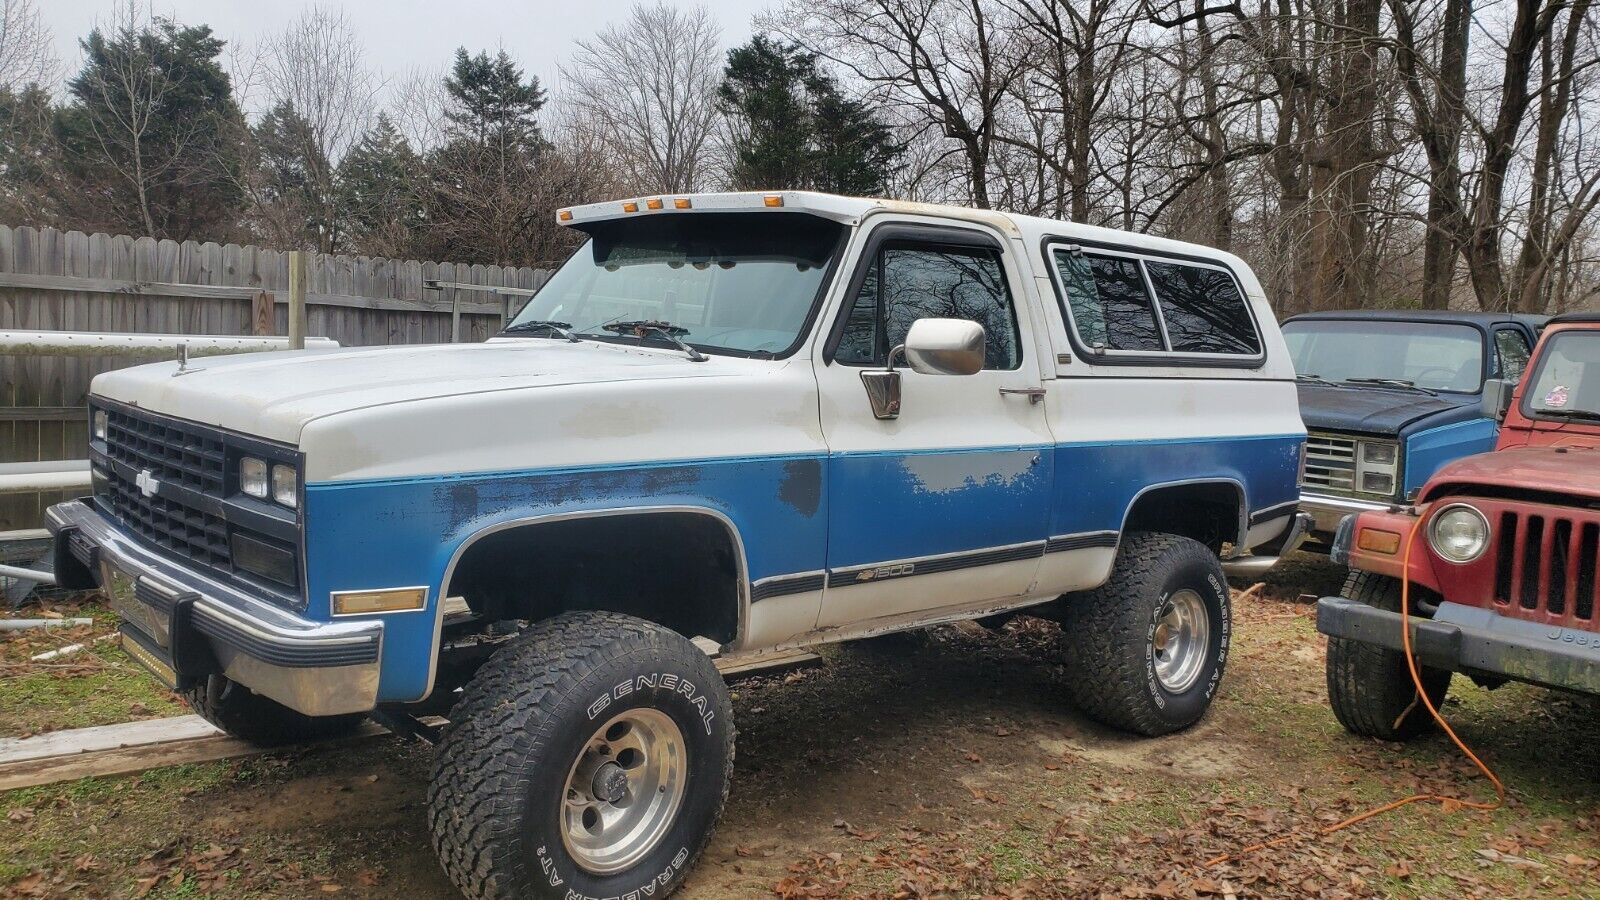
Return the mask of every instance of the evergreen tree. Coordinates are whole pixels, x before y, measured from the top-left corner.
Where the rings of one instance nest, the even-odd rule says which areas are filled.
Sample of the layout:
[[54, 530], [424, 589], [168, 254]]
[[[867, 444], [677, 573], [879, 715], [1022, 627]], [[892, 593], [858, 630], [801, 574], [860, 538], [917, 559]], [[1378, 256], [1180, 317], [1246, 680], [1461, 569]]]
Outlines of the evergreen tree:
[[883, 194], [888, 174], [903, 150], [869, 104], [844, 97], [833, 78], [819, 68], [816, 56], [793, 44], [782, 44], [764, 35], [756, 35], [749, 44], [729, 51], [724, 81], [719, 90], [719, 105], [735, 126], [737, 146], [731, 177], [737, 187], [749, 189], [797, 188], [858, 195]]
[[58, 171], [59, 152], [51, 131], [55, 111], [48, 90], [37, 84], [31, 84], [16, 91], [0, 87], [0, 221], [12, 224], [55, 224], [59, 191], [53, 183]]
[[405, 255], [412, 245], [413, 231], [425, 223], [426, 215], [421, 199], [421, 161], [404, 137], [386, 115], [380, 114], [376, 122], [346, 154], [339, 167], [340, 203], [341, 214], [358, 247], [365, 253], [388, 256]]
[[329, 206], [320, 195], [328, 165], [312, 132], [311, 126], [290, 101], [282, 101], [269, 110], [251, 130], [253, 140], [257, 214], [267, 220], [268, 238], [277, 244], [295, 247], [324, 245], [320, 239], [337, 231], [337, 224], [326, 214]]
[[184, 27], [159, 17], [142, 26], [124, 26], [108, 33], [97, 28], [82, 43], [84, 66], [66, 85], [72, 102], [60, 111], [56, 128], [64, 150], [63, 171], [80, 206], [78, 220], [117, 231], [181, 239], [196, 235], [225, 238], [237, 221], [241, 187], [243, 118], [231, 92], [231, 81], [217, 61], [224, 44], [206, 26]]
[[536, 116], [547, 100], [536, 76], [523, 81], [523, 73], [503, 49], [491, 58], [485, 50], [471, 57], [464, 48], [458, 48], [452, 70], [444, 83], [453, 106], [445, 114], [458, 138], [468, 138], [481, 146], [497, 145], [508, 150], [532, 149], [540, 142]]

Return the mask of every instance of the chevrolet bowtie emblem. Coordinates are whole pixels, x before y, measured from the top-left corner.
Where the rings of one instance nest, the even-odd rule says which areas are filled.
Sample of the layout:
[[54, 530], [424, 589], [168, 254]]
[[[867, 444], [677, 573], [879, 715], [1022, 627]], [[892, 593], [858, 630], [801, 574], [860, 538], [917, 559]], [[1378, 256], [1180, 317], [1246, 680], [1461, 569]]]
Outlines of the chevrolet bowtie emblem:
[[161, 482], [155, 478], [150, 470], [146, 469], [139, 472], [134, 482], [143, 496], [147, 498], [154, 497], [160, 486]]

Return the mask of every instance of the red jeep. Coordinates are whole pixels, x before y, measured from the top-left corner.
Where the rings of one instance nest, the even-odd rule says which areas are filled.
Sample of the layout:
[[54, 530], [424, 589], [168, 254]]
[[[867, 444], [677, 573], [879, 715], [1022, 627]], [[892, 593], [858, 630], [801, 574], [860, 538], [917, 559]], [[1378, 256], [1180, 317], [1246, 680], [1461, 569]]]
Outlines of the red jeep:
[[1408, 543], [1412, 642], [1430, 701], [1441, 703], [1454, 671], [1490, 688], [1511, 680], [1600, 695], [1600, 620], [1597, 616], [1597, 553], [1600, 549], [1600, 313], [1562, 316], [1550, 321], [1518, 388], [1498, 383], [1485, 390], [1486, 413], [1505, 417], [1495, 451], [1460, 459], [1440, 470], [1407, 505], [1345, 517], [1337, 532], [1332, 558], [1352, 568], [1342, 596], [1320, 599], [1317, 628], [1330, 637], [1326, 661], [1329, 697], [1338, 720], [1351, 733], [1398, 741], [1419, 733], [1431, 720], [1419, 702], [1404, 658], [1400, 613], [1402, 572]]

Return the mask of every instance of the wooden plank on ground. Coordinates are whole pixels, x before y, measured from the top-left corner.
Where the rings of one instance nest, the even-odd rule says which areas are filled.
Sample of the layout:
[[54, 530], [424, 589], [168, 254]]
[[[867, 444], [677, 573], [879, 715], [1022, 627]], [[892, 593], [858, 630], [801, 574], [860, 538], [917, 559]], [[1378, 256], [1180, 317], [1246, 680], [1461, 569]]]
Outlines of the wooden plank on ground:
[[[0, 742], [0, 791], [93, 777], [134, 773], [162, 767], [245, 757], [271, 752], [272, 748], [264, 748], [224, 734], [194, 715], [67, 731]], [[355, 732], [334, 740], [344, 742], [386, 735], [390, 732], [374, 722], [366, 722]], [[54, 755], [39, 755], [42, 749], [55, 751]]]
[[[190, 715], [46, 733], [32, 737], [0, 739], [0, 791], [86, 778], [134, 773], [160, 767], [246, 757], [285, 748], [263, 748], [226, 735], [198, 716]], [[758, 674], [769, 674], [822, 663], [820, 655], [798, 649], [718, 657], [713, 661], [724, 678], [731, 680]], [[388, 734], [388, 730], [369, 720], [355, 733], [334, 740], [342, 741], [360, 740]]]

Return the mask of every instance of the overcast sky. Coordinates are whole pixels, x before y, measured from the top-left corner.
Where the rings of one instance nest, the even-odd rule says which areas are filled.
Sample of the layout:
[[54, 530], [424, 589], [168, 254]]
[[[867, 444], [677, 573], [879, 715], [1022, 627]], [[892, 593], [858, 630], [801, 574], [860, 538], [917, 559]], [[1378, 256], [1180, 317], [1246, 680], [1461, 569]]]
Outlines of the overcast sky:
[[[537, 75], [546, 86], [556, 87], [557, 66], [575, 40], [584, 39], [608, 23], [623, 19], [632, 4], [629, 0], [342, 0], [324, 0], [323, 6], [345, 9], [364, 35], [369, 64], [389, 78], [402, 75], [414, 67], [443, 68], [460, 45], [472, 51], [503, 47], [531, 74]], [[159, 15], [169, 15], [186, 25], [207, 24], [229, 44], [252, 44], [279, 30], [311, 3], [291, 0], [153, 0], [153, 10]], [[76, 71], [79, 58], [78, 40], [111, 14], [113, 0], [43, 0], [37, 4], [54, 36], [58, 55], [67, 74]], [[704, 0], [721, 25], [725, 46], [741, 43], [751, 35], [751, 18], [773, 0]]]

